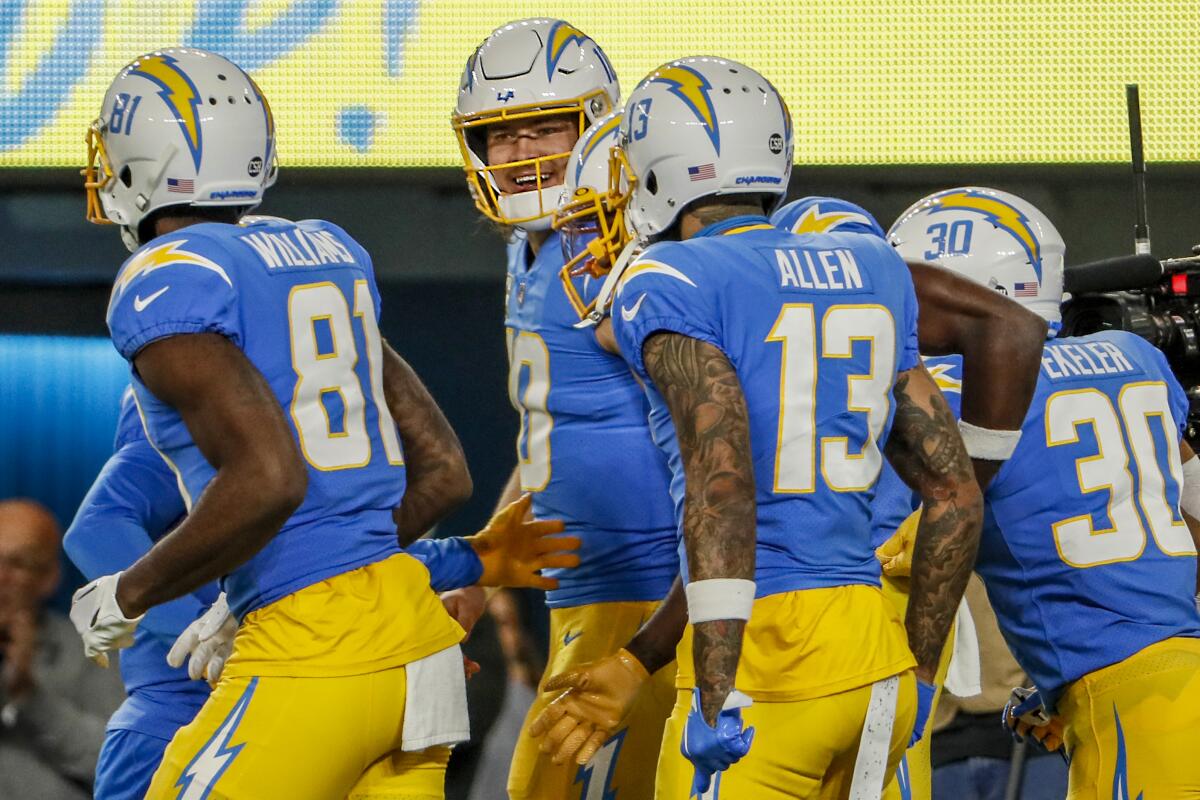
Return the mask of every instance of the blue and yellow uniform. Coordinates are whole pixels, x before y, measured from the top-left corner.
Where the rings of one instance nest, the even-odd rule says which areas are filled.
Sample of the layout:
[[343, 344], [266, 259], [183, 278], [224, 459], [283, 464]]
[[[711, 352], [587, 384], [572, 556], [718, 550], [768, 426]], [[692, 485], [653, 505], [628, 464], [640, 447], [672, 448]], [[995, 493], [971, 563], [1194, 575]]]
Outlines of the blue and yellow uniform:
[[[405, 697], [405, 665], [455, 646], [463, 634], [432, 592], [426, 567], [400, 551], [391, 514], [405, 489], [400, 438], [383, 399], [379, 299], [368, 254], [340, 228], [324, 221], [291, 222], [268, 218], [243, 226], [198, 223], [145, 244], [122, 267], [114, 286], [107, 319], [115, 346], [131, 362], [141, 348], [163, 337], [212, 332], [228, 337], [264, 376], [292, 425], [310, 474], [305, 500], [264, 549], [221, 581], [231, 608], [241, 621], [232, 655], [217, 687], [194, 721], [177, 733], [154, 780], [148, 797], [329, 797], [346, 795], [373, 762], [414, 796], [440, 797], [445, 748], [396, 756], [405, 703], [425, 698]], [[146, 390], [134, 372], [133, 390], [149, 441], [173, 469], [186, 505], [197, 498], [214, 475], [177, 412]], [[371, 794], [360, 785], [354, 796]]]
[[[120, 667], [127, 698], [107, 724], [105, 742], [98, 760], [94, 793], [98, 800], [142, 800], [155, 770], [176, 730], [191, 721], [210, 693], [207, 683], [190, 680], [185, 669], [168, 667], [165, 656], [179, 633], [214, 602], [219, 591], [214, 584], [150, 610], [136, 630], [134, 644], [120, 654]], [[173, 474], [146, 440], [130, 390], [123, 397], [113, 454], [88, 493], [64, 539], [64, 549], [88, 579], [125, 569], [178, 522], [186, 510]]]
[[[899, 762], [916, 717], [914, 663], [899, 616], [880, 591], [880, 572], [871, 541], [871, 505], [882, 462], [881, 448], [892, 423], [891, 393], [896, 374], [917, 367], [916, 302], [909, 273], [886, 242], [859, 234], [793, 235], [773, 227], [763, 217], [738, 217], [708, 226], [687, 241], [655, 243], [626, 271], [613, 312], [614, 329], [625, 358], [645, 383], [655, 440], [668, 455], [677, 519], [683, 514], [684, 474], [669, 411], [645, 370], [641, 354], [645, 340], [660, 330], [681, 334], [718, 346], [735, 366], [747, 404], [757, 495], [756, 600], [745, 636], [735, 685], [755, 701], [742, 715], [758, 732], [749, 755], [720, 776], [718, 794], [731, 798], [836, 797], [848, 795], [868, 707], [876, 682], [893, 686], [894, 727], [882, 744], [888, 774]], [[690, 625], [678, 649], [678, 694], [659, 763], [658, 798], [686, 798], [694, 771], [678, 751], [694, 679]]]
[[1035, 394], [1016, 450], [986, 491], [987, 508], [977, 570], [984, 581], [1003, 634], [1017, 661], [1040, 689], [1045, 703], [1062, 717], [1070, 763], [1069, 798], [1200, 797], [1200, 618], [1193, 600], [1197, 568], [1195, 546], [1178, 508], [1182, 476], [1179, 448], [1189, 403], [1161, 353], [1136, 335], [1115, 331], [1047, 342]]
[[[136, 629], [134, 644], [121, 652], [120, 667], [127, 698], [107, 724], [105, 742], [99, 757], [93, 790], [96, 800], [142, 800], [165, 749], [177, 730], [191, 721], [211, 693], [207, 682], [189, 679], [186, 668], [172, 668], [166, 662], [167, 653], [179, 634], [217, 599], [219, 588], [214, 584], [150, 610]], [[123, 396], [113, 454], [90, 489], [64, 539], [64, 549], [88, 579], [126, 569], [181, 519], [186, 510], [173, 473], [147, 440], [130, 389]], [[460, 539], [420, 539], [406, 550], [427, 565], [433, 589], [441, 591], [474, 584], [483, 568], [470, 546]]]
[[[666, 594], [678, 570], [675, 552], [675, 527], [667, 466], [648, 431], [646, 398], [622, 358], [601, 348], [592, 329], [574, 327], [601, 286], [591, 277], [568, 279], [561, 275], [564, 261], [558, 233], [551, 233], [534, 257], [526, 240], [518, 234], [508, 249], [506, 324], [508, 338], [510, 399], [522, 418], [517, 446], [521, 488], [532, 493], [535, 518], [563, 519], [566, 533], [581, 537], [580, 565], [574, 569], [546, 571], [561, 583], [546, 595], [551, 612], [551, 648], [545, 673], [547, 677], [613, 653], [629, 640]], [[558, 800], [597, 796], [596, 785], [615, 798], [649, 798], [653, 789], [653, 771], [664, 722], [674, 699], [671, 669], [663, 669], [646, 690], [627, 723], [585, 768], [552, 765], [527, 727], [554, 696], [539, 692], [516, 747], [508, 788], [514, 800]]]

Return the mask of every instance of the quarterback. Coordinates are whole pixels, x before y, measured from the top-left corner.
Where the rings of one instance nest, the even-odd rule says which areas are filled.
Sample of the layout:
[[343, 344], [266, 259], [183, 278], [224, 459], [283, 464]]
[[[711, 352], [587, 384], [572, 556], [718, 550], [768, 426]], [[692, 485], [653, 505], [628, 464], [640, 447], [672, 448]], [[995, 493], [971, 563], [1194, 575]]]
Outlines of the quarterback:
[[115, 223], [133, 254], [117, 273], [107, 319], [115, 347], [131, 363], [133, 395], [148, 441], [173, 470], [188, 516], [125, 570], [95, 579], [75, 594], [71, 613], [88, 655], [104, 661], [108, 650], [129, 645], [146, 611], [219, 579], [239, 629], [219, 682], [194, 719], [174, 735], [146, 797], [317, 798], [405, 793], [414, 797], [441, 797], [448, 745], [468, 736], [460, 629], [431, 589], [427, 568], [400, 549], [470, 492], [470, 480], [456, 437], [421, 383], [378, 333], [379, 297], [369, 256], [343, 229], [319, 219], [296, 223], [270, 218], [236, 224], [276, 178], [275, 129], [270, 107], [255, 82], [235, 64], [215, 54], [185, 47], [146, 53], [118, 72], [89, 131], [88, 216]]
[[[505, 307], [510, 399], [520, 416], [516, 467], [500, 504], [523, 492], [531, 492], [535, 519], [563, 519], [566, 531], [582, 539], [580, 566], [568, 571], [550, 571], [560, 585], [547, 593], [551, 625], [548, 676], [616, 653], [652, 613], [678, 573], [668, 466], [650, 437], [645, 396], [622, 359], [606, 349], [592, 330], [578, 326], [600, 287], [599, 281], [564, 271], [564, 254], [550, 220], [562, 193], [568, 157], [580, 138], [615, 131], [619, 86], [607, 57], [591, 38], [561, 19], [518, 20], [496, 29], [468, 58], [453, 120], [475, 206], [509, 235]], [[540, 691], [517, 743], [508, 782], [509, 796], [515, 800], [559, 800], [596, 797], [649, 798], [653, 791], [653, 772], [664, 723], [674, 698], [672, 669], [662, 669], [651, 680], [637, 661], [622, 659], [616, 669], [646, 681], [631, 714], [581, 767], [542, 749], [528, 727], [553, 696]]]
[[[1081, 337], [1056, 337], [1046, 341], [1036, 392], [1015, 451], [987, 488], [985, 522], [977, 566], [1003, 633], [1017, 661], [1036, 684], [1045, 709], [1055, 715], [1070, 762], [1068, 798], [1200, 797], [1200, 767], [1193, 755], [1200, 744], [1200, 616], [1192, 599], [1196, 586], [1196, 542], [1182, 514], [1199, 515], [1200, 464], [1183, 437], [1189, 402], [1161, 352], [1133, 333], [1110, 331]], [[1063, 242], [1045, 215], [1023, 199], [991, 189], [962, 186], [921, 199], [895, 222], [888, 237], [903, 255], [921, 254], [978, 282], [1007, 293], [1047, 319], [1053, 332], [1060, 326]]]

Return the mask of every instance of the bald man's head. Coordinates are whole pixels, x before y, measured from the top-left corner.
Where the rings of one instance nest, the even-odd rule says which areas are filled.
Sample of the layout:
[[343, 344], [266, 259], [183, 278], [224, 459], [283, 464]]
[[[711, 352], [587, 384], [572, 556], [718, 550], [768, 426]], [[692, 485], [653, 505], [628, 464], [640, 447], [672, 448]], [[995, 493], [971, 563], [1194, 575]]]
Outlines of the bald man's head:
[[59, 578], [59, 555], [61, 544], [61, 533], [56, 519], [43, 505], [31, 500], [15, 499], [0, 501], [0, 605], [39, 606], [56, 588]]

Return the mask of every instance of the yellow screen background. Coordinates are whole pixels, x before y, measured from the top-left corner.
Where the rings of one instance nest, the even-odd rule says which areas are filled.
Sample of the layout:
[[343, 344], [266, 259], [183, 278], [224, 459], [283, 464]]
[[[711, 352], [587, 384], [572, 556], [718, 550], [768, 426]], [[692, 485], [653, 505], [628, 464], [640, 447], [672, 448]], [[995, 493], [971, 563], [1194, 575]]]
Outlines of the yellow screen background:
[[[465, 59], [491, 29], [513, 18], [552, 14], [566, 19], [596, 39], [609, 55], [627, 92], [653, 67], [676, 56], [710, 54], [742, 60], [772, 79], [793, 110], [797, 162], [824, 165], [942, 163], [1120, 162], [1129, 158], [1123, 86], [1130, 81], [1141, 85], [1147, 156], [1150, 161], [1191, 161], [1200, 156], [1200, 7], [1198, 0], [844, 0], [837, 2], [714, 0], [567, 0], [551, 4], [509, 0], [327, 0], [324, 21], [315, 32], [266, 65], [250, 70], [274, 106], [281, 162], [285, 166], [444, 166], [460, 164], [448, 119]], [[143, 51], [186, 41], [203, 3], [112, 0], [102, 5], [98, 38], [68, 90], [37, 107], [38, 97], [13, 100], [41, 72], [54, 80], [51, 54], [69, 52], [61, 34], [68, 18], [89, 0], [27, 0], [6, 24], [12, 37], [0, 68], [0, 166], [67, 166], [84, 160], [83, 129], [96, 116], [106, 85], [123, 65]], [[240, 24], [250, 37], [283, 17], [323, 5], [316, 0], [245, 0]], [[399, 75], [389, 75], [384, 18], [404, 27]], [[349, 140], [338, 122], [348, 109], [370, 122]], [[30, 131], [30, 109], [48, 109], [56, 102], [46, 122]]]

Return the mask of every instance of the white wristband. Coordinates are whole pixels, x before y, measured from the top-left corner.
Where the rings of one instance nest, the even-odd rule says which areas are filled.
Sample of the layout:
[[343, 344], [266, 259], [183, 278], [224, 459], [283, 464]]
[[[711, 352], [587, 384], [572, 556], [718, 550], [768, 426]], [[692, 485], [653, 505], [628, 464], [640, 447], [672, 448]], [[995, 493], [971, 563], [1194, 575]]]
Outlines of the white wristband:
[[1021, 435], [1021, 430], [996, 430], [976, 426], [964, 420], [959, 420], [959, 429], [968, 454], [971, 458], [996, 461], [1005, 461], [1010, 458], [1017, 446]]
[[717, 620], [733, 619], [750, 620], [755, 595], [756, 585], [754, 581], [739, 579], [707, 579], [688, 583], [685, 588], [689, 620], [693, 624]]
[[1200, 520], [1200, 457], [1194, 456], [1182, 465], [1182, 470], [1184, 479], [1180, 494], [1180, 508], [1187, 514], [1195, 519]]

